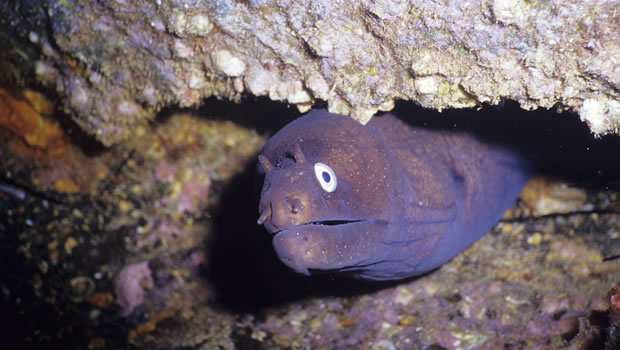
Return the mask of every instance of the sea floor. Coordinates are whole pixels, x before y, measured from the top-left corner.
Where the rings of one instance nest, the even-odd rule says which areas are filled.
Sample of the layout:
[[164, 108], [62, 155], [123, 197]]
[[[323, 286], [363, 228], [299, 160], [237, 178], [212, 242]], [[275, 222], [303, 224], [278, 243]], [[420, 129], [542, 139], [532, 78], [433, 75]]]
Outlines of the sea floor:
[[[299, 276], [288, 270], [274, 255], [268, 233], [256, 224], [258, 192], [255, 157], [272, 132], [296, 114], [280, 106], [259, 110], [213, 101], [200, 110], [168, 111], [149, 126], [132, 130], [135, 137], [106, 149], [63, 120], [44, 96], [30, 90], [17, 95], [1, 91], [4, 114], [0, 118], [0, 304], [2, 311], [2, 343], [31, 348], [114, 349], [557, 349], [614, 349], [620, 342], [620, 286], [612, 290], [620, 280], [620, 200], [617, 182], [604, 185], [545, 177], [534, 178], [501, 221], [474, 245], [437, 270], [410, 280], [383, 283], [358, 281], [337, 275]], [[285, 115], [271, 120], [274, 127], [260, 126], [270, 112]]]

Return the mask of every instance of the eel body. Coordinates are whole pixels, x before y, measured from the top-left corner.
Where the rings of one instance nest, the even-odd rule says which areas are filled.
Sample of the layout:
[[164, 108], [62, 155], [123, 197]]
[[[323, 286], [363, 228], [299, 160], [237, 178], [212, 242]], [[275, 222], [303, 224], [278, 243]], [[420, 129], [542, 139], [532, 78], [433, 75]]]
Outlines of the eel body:
[[284, 127], [269, 140], [259, 156], [260, 170], [265, 176], [259, 206], [260, 217], [257, 222], [274, 234], [273, 245], [280, 260], [297, 272], [307, 274], [317, 271], [345, 271], [359, 278], [379, 280], [399, 279], [421, 274], [440, 266], [471, 244], [494, 225], [519, 194], [530, 173], [518, 154], [501, 147], [494, 147], [466, 133], [413, 127], [391, 114], [376, 116], [365, 127], [346, 116], [331, 114], [324, 110], [314, 110]]

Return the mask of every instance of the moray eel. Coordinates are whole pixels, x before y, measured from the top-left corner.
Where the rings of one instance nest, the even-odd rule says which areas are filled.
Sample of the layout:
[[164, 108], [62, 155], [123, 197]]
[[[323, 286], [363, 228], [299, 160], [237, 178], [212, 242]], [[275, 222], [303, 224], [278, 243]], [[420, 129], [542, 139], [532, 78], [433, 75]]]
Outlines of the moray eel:
[[531, 173], [518, 154], [502, 147], [490, 145], [462, 132], [434, 130], [411, 126], [391, 114], [375, 116], [365, 127], [347, 116], [332, 114], [324, 110], [315, 110], [288, 124], [270, 139], [259, 156], [260, 172], [265, 175], [259, 206], [260, 217], [257, 222], [274, 234], [273, 245], [280, 260], [298, 273], [308, 274], [317, 271], [332, 271], [347, 272], [358, 278], [378, 280], [400, 279], [421, 274], [438, 267], [466, 248], [493, 226], [516, 198]]

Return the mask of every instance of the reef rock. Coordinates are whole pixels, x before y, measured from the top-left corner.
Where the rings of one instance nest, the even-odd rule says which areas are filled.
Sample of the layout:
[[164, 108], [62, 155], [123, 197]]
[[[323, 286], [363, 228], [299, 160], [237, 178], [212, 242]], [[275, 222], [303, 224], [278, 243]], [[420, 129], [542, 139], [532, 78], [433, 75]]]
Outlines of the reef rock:
[[[54, 87], [64, 99], [66, 108], [80, 126], [108, 145], [130, 135], [134, 127], [152, 118], [160, 108], [171, 105], [196, 106], [208, 95], [239, 102], [244, 95], [264, 96], [296, 105], [301, 111], [307, 110], [318, 100], [326, 101], [330, 112], [348, 114], [364, 124], [378, 111], [391, 109], [395, 100], [411, 100], [432, 109], [472, 107], [483, 103], [498, 104], [504, 99], [517, 100], [524, 109], [553, 108], [577, 112], [596, 134], [617, 132], [620, 118], [620, 14], [615, 0], [555, 0], [540, 2], [499, 0], [433, 1], [367, 0], [363, 1], [291, 0], [208, 1], [186, 0], [115, 0], [103, 2], [79, 0], [35, 0], [0, 6], [1, 28], [6, 32], [1, 39], [18, 49], [18, 53], [30, 59], [37, 79]], [[18, 54], [11, 50], [0, 58], [6, 63], [14, 63]]]

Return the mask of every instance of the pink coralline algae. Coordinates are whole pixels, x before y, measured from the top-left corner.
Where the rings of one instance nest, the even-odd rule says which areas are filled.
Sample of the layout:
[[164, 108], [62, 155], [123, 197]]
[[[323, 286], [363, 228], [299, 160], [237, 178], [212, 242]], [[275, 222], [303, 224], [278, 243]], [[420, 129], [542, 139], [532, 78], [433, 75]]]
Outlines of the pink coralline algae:
[[201, 206], [198, 204], [206, 201], [209, 185], [210, 187], [210, 182], [209, 178], [205, 178], [202, 182], [198, 180], [190, 180], [184, 183], [177, 199], [178, 203], [177, 208], [178, 213], [189, 212], [194, 212], [199, 210]]
[[153, 282], [150, 269], [148, 266], [147, 262], [141, 262], [128, 265], [122, 268], [115, 281], [115, 291], [117, 302], [121, 307], [121, 316], [128, 316], [133, 311], [135, 307], [143, 303], [144, 297], [144, 290], [153, 287]]

